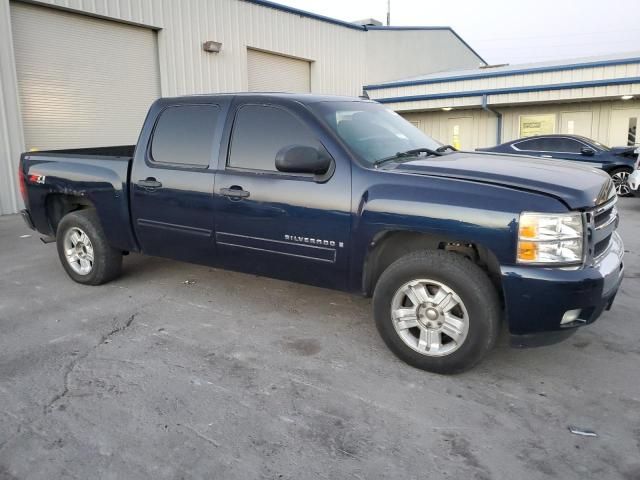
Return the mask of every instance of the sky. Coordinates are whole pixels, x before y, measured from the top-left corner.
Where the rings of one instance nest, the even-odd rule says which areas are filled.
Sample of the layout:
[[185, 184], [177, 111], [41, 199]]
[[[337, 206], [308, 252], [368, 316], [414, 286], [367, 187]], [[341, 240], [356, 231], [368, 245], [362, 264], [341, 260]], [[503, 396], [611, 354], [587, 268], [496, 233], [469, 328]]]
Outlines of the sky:
[[[634, 0], [395, 0], [391, 0], [391, 25], [402, 26], [420, 25], [439, 26], [451, 26], [490, 64], [516, 64], [585, 57], [624, 52], [640, 52], [640, 0]], [[279, 3], [346, 21], [372, 17], [384, 22], [386, 18], [387, 0], [274, 0]]]

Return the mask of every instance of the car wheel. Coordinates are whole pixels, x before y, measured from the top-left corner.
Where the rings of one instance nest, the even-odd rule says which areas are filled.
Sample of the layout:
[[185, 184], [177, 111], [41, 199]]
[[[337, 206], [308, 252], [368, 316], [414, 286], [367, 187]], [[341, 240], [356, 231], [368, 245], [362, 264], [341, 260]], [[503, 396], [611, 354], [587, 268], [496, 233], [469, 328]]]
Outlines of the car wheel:
[[393, 353], [408, 364], [427, 371], [444, 374], [461, 372], [474, 366], [484, 357], [494, 344], [498, 334], [501, 315], [501, 308], [496, 290], [487, 276], [478, 266], [458, 254], [442, 251], [423, 251], [409, 254], [399, 259], [383, 272], [374, 291], [373, 306], [376, 325], [384, 341]]
[[68, 275], [76, 282], [89, 285], [98, 285], [108, 282], [119, 275], [122, 262], [122, 252], [111, 247], [108, 243], [95, 210], [87, 209], [72, 212], [63, 217], [58, 226], [56, 238], [58, 255], [63, 266]]
[[626, 197], [633, 196], [632, 191], [628, 184], [628, 179], [631, 172], [629, 170], [622, 168], [616, 169], [610, 172], [610, 175], [614, 183], [617, 193], [619, 197]]

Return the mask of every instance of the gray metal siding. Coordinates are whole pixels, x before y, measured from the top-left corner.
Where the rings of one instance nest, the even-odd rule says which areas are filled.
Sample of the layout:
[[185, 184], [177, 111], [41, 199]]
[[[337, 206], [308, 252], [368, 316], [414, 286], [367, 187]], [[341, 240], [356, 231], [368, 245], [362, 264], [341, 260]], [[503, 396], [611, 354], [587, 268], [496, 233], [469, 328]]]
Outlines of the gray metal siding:
[[[364, 84], [374, 81], [367, 78], [367, 63], [389, 61], [388, 52], [394, 55], [404, 35], [393, 31], [385, 32], [388, 48], [381, 52], [382, 56], [367, 57], [367, 43], [372, 33], [240, 0], [32, 0], [31, 3], [158, 29], [157, 42], [160, 76], [160, 91], [163, 96], [203, 93], [228, 92], [247, 90], [248, 84], [247, 49], [252, 48], [310, 60], [310, 80], [312, 93], [359, 95]], [[15, 212], [19, 205], [15, 182], [15, 168], [19, 154], [24, 148], [17, 90], [17, 77], [15, 68], [9, 0], [0, 1], [0, 213]], [[425, 47], [420, 50], [421, 57], [428, 58], [434, 53], [431, 49], [435, 44], [429, 40], [442, 33], [425, 30], [414, 39]], [[203, 52], [201, 43], [207, 40], [222, 41], [222, 51], [216, 54]], [[411, 72], [395, 62], [388, 70], [389, 74], [404, 76]], [[445, 41], [463, 45], [452, 34]], [[417, 58], [411, 58], [409, 67], [413, 68]]]
[[149, 106], [160, 94], [155, 34], [154, 30], [22, 3], [13, 3], [11, 9], [13, 38], [26, 150], [33, 150], [135, 144]]

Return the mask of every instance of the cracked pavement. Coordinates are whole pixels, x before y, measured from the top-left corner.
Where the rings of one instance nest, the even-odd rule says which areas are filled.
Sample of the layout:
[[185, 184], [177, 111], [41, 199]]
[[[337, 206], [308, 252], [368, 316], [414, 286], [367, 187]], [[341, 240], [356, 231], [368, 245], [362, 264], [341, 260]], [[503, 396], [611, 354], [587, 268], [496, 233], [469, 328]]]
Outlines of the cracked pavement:
[[[101, 287], [80, 286], [68, 279], [58, 261], [54, 245], [43, 245], [18, 216], [0, 217], [0, 479], [142, 479], [211, 478], [230, 479], [381, 478], [570, 479], [576, 478], [640, 479], [640, 314], [640, 199], [621, 199], [621, 232], [627, 248], [626, 278], [612, 311], [561, 344], [515, 351], [504, 340], [476, 370], [449, 378], [411, 369], [392, 356], [376, 333], [367, 299], [327, 290], [138, 255], [126, 256], [122, 278]], [[568, 431], [570, 425], [597, 431], [597, 438], [575, 436]]]

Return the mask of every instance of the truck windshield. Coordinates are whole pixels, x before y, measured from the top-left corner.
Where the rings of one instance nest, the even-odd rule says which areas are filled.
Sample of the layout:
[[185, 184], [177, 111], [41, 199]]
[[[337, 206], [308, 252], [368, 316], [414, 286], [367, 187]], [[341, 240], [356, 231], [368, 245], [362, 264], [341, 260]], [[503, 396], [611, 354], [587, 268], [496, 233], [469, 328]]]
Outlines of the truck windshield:
[[354, 152], [364, 161], [370, 164], [374, 164], [379, 160], [391, 158], [400, 152], [415, 151], [417, 157], [420, 149], [436, 150], [443, 145], [431, 138], [393, 111], [377, 103], [352, 101], [328, 101], [310, 105], [347, 145]]

